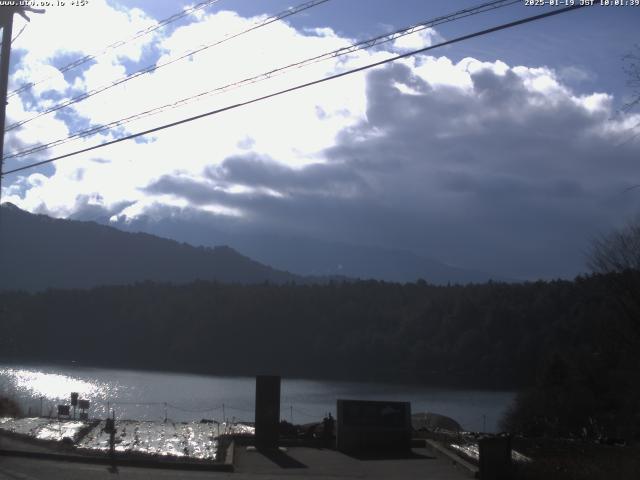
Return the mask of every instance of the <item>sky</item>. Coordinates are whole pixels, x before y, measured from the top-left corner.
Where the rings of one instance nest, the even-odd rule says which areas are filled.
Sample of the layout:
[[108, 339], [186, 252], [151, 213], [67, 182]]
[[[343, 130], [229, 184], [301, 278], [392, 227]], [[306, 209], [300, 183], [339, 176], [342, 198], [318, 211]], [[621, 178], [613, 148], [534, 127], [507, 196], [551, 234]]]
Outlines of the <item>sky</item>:
[[[569, 278], [586, 271], [585, 258], [593, 238], [636, 218], [640, 203], [640, 169], [640, 112], [623, 108], [633, 97], [624, 70], [624, 55], [637, 50], [640, 6], [593, 6], [415, 55], [368, 70], [4, 177], [1, 198], [29, 211], [63, 218], [104, 219], [117, 226], [143, 218], [158, 222], [177, 217], [223, 228], [297, 236], [333, 242], [401, 249], [457, 266], [520, 279]], [[200, 94], [364, 40], [482, 3], [478, 1], [408, 0], [332, 0], [229, 39], [296, 4], [279, 0], [222, 0], [132, 41], [133, 35], [193, 4], [179, 1], [123, 0], [90, 0], [81, 6], [70, 0], [31, 17], [31, 23], [15, 18], [9, 91], [36, 80], [36, 86], [8, 99], [7, 125], [30, 120], [5, 134], [5, 156], [150, 110], [155, 114], [30, 155], [5, 159], [5, 171], [247, 100], [555, 8], [525, 5], [525, 1], [408, 35], [372, 48], [336, 57], [212, 95]], [[100, 93], [49, 114], [31, 118], [76, 96], [106, 88]], [[110, 84], [153, 64], [161, 67], [107, 89]], [[62, 73], [59, 68], [86, 55], [97, 55], [90, 61]], [[117, 48], [106, 48], [119, 40], [127, 41]]]

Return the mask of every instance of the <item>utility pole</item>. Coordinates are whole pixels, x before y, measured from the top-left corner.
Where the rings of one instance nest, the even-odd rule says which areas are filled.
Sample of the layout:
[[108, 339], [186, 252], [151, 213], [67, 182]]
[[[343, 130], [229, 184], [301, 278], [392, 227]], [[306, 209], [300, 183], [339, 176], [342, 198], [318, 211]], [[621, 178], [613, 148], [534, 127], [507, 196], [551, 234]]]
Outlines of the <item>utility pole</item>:
[[4, 135], [6, 112], [7, 97], [10, 56], [13, 22], [13, 16], [16, 7], [10, 6], [2, 6], [0, 12], [0, 20], [2, 28], [2, 45], [0, 53], [0, 201], [1, 199], [1, 191], [3, 171], [4, 141]]
[[13, 24], [13, 17], [16, 12], [28, 21], [30, 21], [26, 13], [28, 12], [39, 13], [44, 13], [44, 10], [36, 9], [26, 6], [20, 6], [21, 1], [15, 0], [12, 5], [3, 4], [0, 8], [0, 25], [2, 28], [2, 46], [0, 52], [0, 201], [3, 172], [3, 168], [5, 125], [10, 58]]

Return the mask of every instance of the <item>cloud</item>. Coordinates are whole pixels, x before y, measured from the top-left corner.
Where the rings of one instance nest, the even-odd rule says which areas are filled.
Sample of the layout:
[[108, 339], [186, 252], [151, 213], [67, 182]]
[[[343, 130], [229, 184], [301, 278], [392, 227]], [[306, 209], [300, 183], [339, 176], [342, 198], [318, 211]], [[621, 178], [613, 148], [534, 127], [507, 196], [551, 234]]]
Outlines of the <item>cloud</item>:
[[559, 78], [563, 81], [569, 83], [579, 83], [584, 82], [591, 81], [595, 80], [595, 75], [587, 69], [572, 65], [570, 65], [560, 69], [558, 73]]
[[366, 187], [357, 172], [343, 164], [335, 163], [318, 163], [309, 165], [296, 169], [277, 162], [272, 159], [249, 154], [249, 155], [229, 157], [223, 161], [221, 165], [206, 170], [206, 176], [219, 184], [227, 186], [238, 185], [254, 189], [262, 189], [282, 195], [294, 196], [298, 194], [339, 197], [347, 197]]
[[[293, 231], [314, 218], [310, 231], [327, 232], [350, 242], [399, 246], [458, 264], [514, 276], [547, 277], [580, 272], [587, 243], [595, 233], [626, 217], [638, 203], [620, 194], [635, 171], [636, 151], [632, 148], [612, 151], [612, 142], [621, 137], [622, 126], [609, 120], [612, 108], [607, 95], [574, 96], [551, 70], [476, 64], [471, 67], [467, 59], [454, 67], [465, 70], [470, 88], [428, 82], [413, 65], [396, 64], [368, 75], [366, 120], [342, 130], [337, 144], [323, 151], [327, 161], [294, 171], [271, 160], [249, 156], [228, 158], [218, 167], [207, 171], [206, 180], [167, 177], [150, 186], [150, 191], [180, 196], [190, 203], [215, 203], [234, 207], [249, 217]], [[221, 190], [219, 186], [237, 184], [250, 189], [233, 194]], [[336, 185], [351, 195], [342, 196], [331, 188]], [[603, 134], [603, 125], [608, 125], [609, 134]]]
[[[39, 188], [10, 199], [31, 211], [46, 201], [48, 211], [61, 216], [69, 215], [74, 209], [76, 195], [90, 196], [98, 191], [107, 208], [125, 199], [143, 205], [149, 203], [140, 189], [154, 178], [180, 171], [196, 175], [234, 155], [240, 155], [250, 149], [254, 154], [277, 158], [280, 163], [296, 166], [318, 162], [317, 153], [335, 142], [335, 137], [342, 128], [361, 119], [365, 108], [364, 78], [347, 78], [333, 86], [326, 86], [276, 99], [216, 118], [194, 123], [145, 138], [147, 144], [125, 143], [96, 152], [101, 165], [85, 165], [97, 156], [90, 154], [70, 158], [54, 165], [54, 172]], [[47, 115], [11, 132], [7, 140], [11, 147], [8, 152], [60, 138], [89, 125], [103, 124], [283, 65], [346, 45], [350, 40], [339, 37], [327, 28], [307, 33], [297, 31], [282, 21], [207, 50], [187, 61], [182, 61], [118, 86], [53, 115]], [[63, 153], [210, 110], [331, 73], [345, 65], [344, 58], [322, 63], [240, 89], [204, 98], [178, 109], [168, 108], [159, 115], [139, 120], [92, 139], [83, 139], [57, 147], [44, 154], [7, 162], [9, 168]], [[166, 62], [199, 45], [213, 43], [228, 34], [254, 26], [262, 18], [242, 18], [232, 11], [203, 15], [201, 20], [165, 33], [149, 36], [143, 47], [162, 54], [155, 59], [159, 63]], [[121, 77], [123, 67], [110, 56], [101, 56], [80, 71], [74, 82], [78, 86], [96, 86]], [[44, 102], [29, 93], [12, 102], [9, 113], [11, 120], [26, 118], [33, 112], [45, 107]], [[19, 76], [34, 64], [63, 54], [65, 47], [55, 50], [22, 56], [13, 77]], [[139, 16], [118, 12], [110, 14], [130, 20], [123, 32], [145, 27], [136, 23]], [[370, 58], [369, 53], [351, 55], [348, 62]], [[82, 181], [78, 180], [78, 169], [84, 169]], [[133, 51], [128, 60], [138, 59]], [[128, 212], [145, 209], [128, 207]], [[30, 40], [22, 46], [31, 48]]]
[[434, 28], [429, 28], [400, 37], [393, 41], [393, 48], [402, 52], [404, 52], [421, 49], [443, 41], [444, 39]]
[[[559, 73], [543, 66], [510, 65], [498, 60], [492, 62], [421, 55], [363, 74], [348, 77], [151, 135], [143, 143], [129, 142], [63, 160], [47, 171], [14, 176], [3, 184], [3, 198], [29, 210], [87, 219], [106, 216], [122, 221], [151, 214], [156, 220], [181, 210], [195, 212], [238, 226], [318, 237], [322, 239], [406, 249], [460, 266], [490, 271], [503, 276], [529, 278], [573, 275], [583, 269], [583, 252], [591, 235], [622, 222], [639, 204], [637, 196], [620, 193], [637, 180], [638, 142], [623, 143], [640, 116], [613, 116], [613, 98], [603, 91], [581, 96], [573, 91], [566, 75], [578, 75], [569, 67]], [[74, 106], [67, 114], [44, 117], [7, 136], [11, 149], [62, 136], [81, 125], [103, 123], [351, 43], [328, 28], [299, 31], [282, 21], [276, 23], [198, 55], [175, 68], [171, 65]], [[396, 50], [426, 45], [438, 39], [436, 31], [426, 30], [380, 50], [356, 53], [218, 95], [126, 125], [120, 131], [102, 135], [102, 141], [230, 104], [391, 56]], [[199, 21], [149, 37], [143, 44], [123, 52], [132, 65], [153, 53], [159, 63], [232, 31], [250, 26], [256, 21], [229, 11], [201, 15]], [[118, 56], [101, 57], [73, 78], [56, 78], [52, 90], [66, 96], [76, 87], [92, 86], [122, 74]], [[67, 45], [24, 53], [13, 77], [31, 77], [31, 70], [71, 50]], [[40, 108], [47, 89], [10, 104], [10, 118], [19, 119]], [[143, 12], [108, 11], [131, 32], [151, 21]], [[91, 144], [95, 139], [86, 139], [55, 149], [58, 154]]]

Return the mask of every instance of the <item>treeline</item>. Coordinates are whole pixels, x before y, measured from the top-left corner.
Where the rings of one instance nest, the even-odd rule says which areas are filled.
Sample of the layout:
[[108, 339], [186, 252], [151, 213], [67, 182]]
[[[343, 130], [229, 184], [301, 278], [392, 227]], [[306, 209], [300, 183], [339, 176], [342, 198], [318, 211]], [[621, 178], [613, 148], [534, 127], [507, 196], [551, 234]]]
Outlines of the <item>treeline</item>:
[[543, 368], [553, 357], [590, 359], [605, 368], [619, 368], [621, 350], [618, 336], [629, 339], [619, 306], [610, 293], [610, 275], [560, 281], [517, 284], [491, 283], [476, 285], [440, 287], [424, 283], [402, 284], [368, 281], [322, 285], [264, 285], [245, 286], [200, 282], [179, 286], [151, 283], [84, 290], [52, 290], [40, 293], [0, 293], [0, 360], [7, 362], [77, 362], [84, 365], [182, 371], [217, 374], [253, 374], [271, 372], [295, 377], [412, 382], [451, 386], [513, 389], [536, 384]]

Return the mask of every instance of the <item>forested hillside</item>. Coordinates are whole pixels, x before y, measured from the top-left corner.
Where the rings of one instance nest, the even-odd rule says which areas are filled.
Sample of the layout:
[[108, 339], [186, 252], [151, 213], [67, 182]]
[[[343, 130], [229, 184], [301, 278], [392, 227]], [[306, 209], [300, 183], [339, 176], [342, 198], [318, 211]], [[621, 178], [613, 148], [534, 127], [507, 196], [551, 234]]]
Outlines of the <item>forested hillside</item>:
[[149, 283], [118, 287], [101, 287], [90, 290], [53, 290], [35, 294], [1, 293], [0, 351], [6, 361], [65, 362], [75, 360], [81, 364], [190, 371], [224, 374], [251, 374], [268, 371], [291, 376], [415, 382], [496, 388], [513, 388], [534, 383], [539, 363], [554, 353], [587, 352], [591, 355], [604, 355], [617, 346], [602, 332], [611, 330], [618, 320], [618, 308], [606, 291], [606, 277], [590, 277], [569, 281], [436, 287], [422, 282], [401, 285], [373, 281], [322, 285], [275, 285], [237, 286], [203, 282], [179, 286]]
[[91, 222], [83, 222], [51, 218], [44, 215], [35, 215], [6, 203], [1, 206], [0, 239], [0, 264], [2, 271], [0, 278], [0, 290], [23, 290], [35, 291], [50, 288], [88, 288], [100, 285], [114, 285], [129, 284], [147, 280], [163, 282], [184, 283], [200, 280], [205, 280], [246, 284], [267, 281], [278, 283], [296, 280], [302, 281], [301, 277], [260, 264], [226, 246], [211, 248], [197, 247], [142, 233], [129, 233]]

